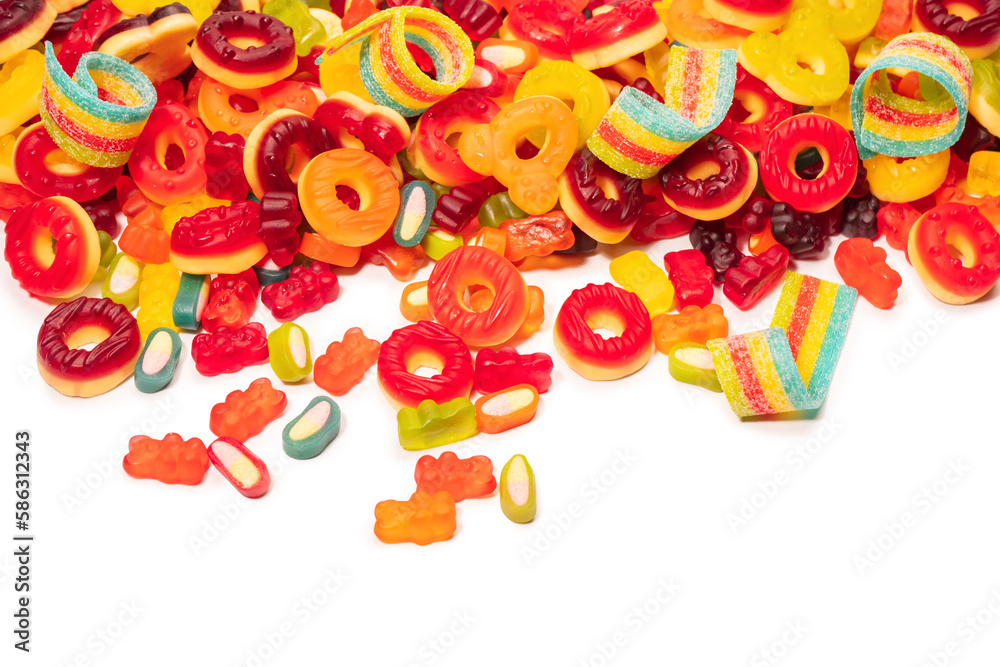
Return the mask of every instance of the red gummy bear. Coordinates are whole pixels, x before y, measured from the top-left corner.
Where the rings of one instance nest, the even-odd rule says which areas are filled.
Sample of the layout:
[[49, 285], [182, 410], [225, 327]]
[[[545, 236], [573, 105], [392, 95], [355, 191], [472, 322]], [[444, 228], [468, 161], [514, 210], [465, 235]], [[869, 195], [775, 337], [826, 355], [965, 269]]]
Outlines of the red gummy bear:
[[922, 213], [908, 203], [888, 203], [877, 211], [877, 221], [879, 233], [885, 236], [887, 242], [892, 248], [906, 252], [910, 229]]
[[129, 440], [129, 451], [123, 459], [123, 468], [129, 476], [139, 479], [155, 479], [164, 483], [194, 485], [200, 484], [209, 466], [209, 457], [204, 443], [198, 438], [184, 439], [176, 433], [169, 433], [161, 440], [156, 440], [144, 435], [136, 435]]
[[266, 362], [268, 358], [267, 335], [263, 325], [257, 322], [253, 322], [238, 329], [231, 329], [227, 327], [219, 327], [214, 333], [204, 333], [196, 335], [192, 342], [192, 355], [198, 372], [206, 376], [214, 376], [223, 373], [233, 373], [245, 367]]
[[424, 492], [432, 495], [440, 491], [448, 491], [456, 502], [469, 498], [476, 498], [488, 496], [497, 488], [497, 482], [493, 474], [493, 464], [488, 457], [480, 455], [461, 460], [454, 452], [446, 451], [437, 458], [431, 455], [422, 456], [417, 462], [414, 475], [418, 492]]
[[243, 201], [247, 199], [249, 188], [243, 169], [243, 160], [245, 141], [242, 135], [236, 134], [231, 135], [218, 131], [211, 135], [205, 147], [205, 170], [207, 178], [206, 189], [208, 196], [217, 199], [231, 201]]
[[209, 300], [202, 315], [202, 327], [209, 332], [213, 332], [222, 327], [237, 329], [248, 324], [256, 309], [257, 297], [260, 290], [259, 281], [252, 268], [238, 274], [222, 274], [212, 280]]
[[334, 341], [328, 346], [326, 353], [317, 358], [314, 366], [313, 375], [316, 384], [334, 396], [343, 396], [353, 387], [359, 383], [368, 369], [376, 363], [381, 346], [379, 341], [368, 339], [360, 328], [355, 327], [346, 331], [342, 342]]
[[690, 249], [667, 253], [664, 258], [664, 262], [670, 281], [674, 285], [675, 295], [675, 304], [678, 309], [682, 309], [686, 306], [693, 305], [704, 307], [711, 303], [714, 295], [712, 280], [714, 275], [713, 269], [706, 264], [704, 254], [697, 249]]
[[474, 390], [481, 394], [489, 394], [521, 384], [532, 384], [540, 394], [548, 391], [551, 385], [551, 375], [553, 364], [551, 357], [547, 353], [520, 354], [514, 347], [504, 346], [498, 351], [486, 348], [478, 352], [475, 362], [474, 381]]
[[236, 390], [228, 394], [224, 402], [213, 406], [210, 417], [210, 429], [217, 437], [229, 437], [242, 442], [262, 431], [266, 425], [279, 416], [287, 407], [287, 398], [283, 391], [274, 389], [268, 378], [260, 378], [252, 381], [246, 391]]
[[296, 266], [291, 269], [288, 279], [268, 285], [263, 289], [261, 296], [262, 303], [268, 308], [275, 319], [281, 322], [293, 320], [305, 313], [317, 311], [323, 306], [335, 300], [339, 295], [339, 283], [336, 276], [325, 263], [316, 261], [308, 267]]
[[834, 257], [835, 265], [845, 284], [858, 290], [859, 294], [879, 309], [890, 309], [898, 296], [898, 289], [902, 283], [900, 274], [887, 265], [885, 261], [887, 254], [884, 249], [874, 246], [871, 240], [861, 237], [844, 240], [838, 247]]
[[742, 310], [747, 310], [757, 303], [766, 294], [780, 283], [789, 264], [790, 254], [787, 248], [779, 244], [770, 248], [758, 256], [748, 255], [741, 258], [738, 266], [731, 268], [726, 272], [723, 292], [732, 303]]

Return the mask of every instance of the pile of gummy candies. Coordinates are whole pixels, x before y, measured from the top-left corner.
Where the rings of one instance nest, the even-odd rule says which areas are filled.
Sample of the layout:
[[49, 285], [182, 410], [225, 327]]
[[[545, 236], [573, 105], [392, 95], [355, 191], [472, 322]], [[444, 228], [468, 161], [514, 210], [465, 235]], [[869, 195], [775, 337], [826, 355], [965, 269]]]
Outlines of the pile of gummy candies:
[[[969, 304], [989, 292], [1000, 271], [1000, 5], [1000, 1], [858, 0], [849, 4], [817, 0], [385, 0], [184, 0], [1, 0], [0, 11], [0, 208], [7, 210], [4, 256], [16, 281], [31, 295], [57, 302], [38, 334], [38, 369], [47, 383], [64, 395], [88, 397], [112, 390], [132, 376], [139, 392], [155, 393], [171, 382], [182, 349], [181, 330], [196, 332], [189, 349], [198, 374], [216, 375], [267, 362], [283, 383], [311, 380], [332, 396], [344, 396], [374, 364], [381, 389], [396, 411], [400, 446], [418, 451], [526, 424], [551, 384], [549, 354], [519, 354], [514, 346], [538, 331], [544, 319], [542, 290], [526, 283], [519, 266], [594, 252], [598, 245], [689, 237], [693, 248], [666, 254], [662, 268], [637, 249], [610, 262], [611, 283], [585, 285], [563, 302], [553, 327], [556, 350], [567, 366], [588, 380], [615, 380], [640, 370], [655, 349], [668, 356], [673, 378], [724, 394], [738, 417], [810, 412], [822, 405], [859, 294], [879, 309], [892, 307], [902, 280], [872, 240], [884, 234], [935, 297], [948, 304]], [[212, 407], [209, 427], [218, 440], [133, 437], [123, 464], [129, 476], [198, 485], [212, 464], [243, 496], [260, 498], [271, 486], [267, 466], [244, 444], [287, 409], [286, 395], [263, 377]], [[411, 499], [377, 504], [375, 534], [384, 542], [432, 543], [455, 534], [457, 501], [492, 495], [498, 484], [487, 456], [419, 458]], [[408, 325], [379, 343], [353, 327], [313, 362], [307, 331], [293, 321], [338, 299], [337, 269], [371, 261], [405, 282], [430, 258], [430, 279], [406, 285], [398, 308]], [[340, 432], [340, 408], [321, 394], [283, 429], [283, 451], [297, 460], [317, 457]], [[535, 479], [525, 456], [515, 455], [498, 480], [501, 509], [511, 521], [530, 522], [535, 515]], [[722, 307], [712, 302], [716, 282], [733, 306], [747, 310], [773, 289], [782, 290], [770, 329], [731, 336]], [[789, 271], [790, 261], [817, 258], [839, 233], [834, 262], [844, 285]], [[282, 325], [269, 333], [253, 317], [259, 301]], [[79, 296], [97, 282], [102, 298]]]

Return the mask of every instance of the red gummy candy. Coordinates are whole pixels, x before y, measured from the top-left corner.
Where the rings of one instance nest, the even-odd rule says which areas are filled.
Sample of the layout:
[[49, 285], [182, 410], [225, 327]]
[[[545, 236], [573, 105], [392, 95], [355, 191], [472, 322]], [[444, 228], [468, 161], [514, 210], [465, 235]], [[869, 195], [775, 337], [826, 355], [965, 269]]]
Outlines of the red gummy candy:
[[705, 258], [701, 251], [692, 249], [666, 253], [664, 261], [670, 281], [674, 285], [675, 295], [675, 304], [678, 309], [682, 309], [686, 306], [693, 305], [704, 307], [711, 303], [714, 295], [712, 283], [714, 272], [706, 263]]
[[206, 376], [213, 376], [225, 373], [233, 373], [247, 366], [264, 363], [268, 359], [267, 336], [263, 325], [257, 322], [253, 322], [238, 329], [231, 329], [227, 327], [219, 327], [214, 333], [204, 333], [196, 335], [192, 342], [192, 355], [198, 372]]
[[887, 254], [884, 249], [874, 246], [871, 240], [861, 237], [844, 240], [838, 247], [834, 257], [835, 265], [845, 284], [858, 290], [859, 294], [879, 309], [888, 309], [893, 305], [898, 295], [898, 289], [902, 283], [900, 274], [887, 265], [885, 261]]
[[790, 255], [788, 248], [776, 244], [758, 256], [749, 255], [741, 258], [738, 266], [731, 268], [726, 272], [723, 290], [726, 297], [741, 310], [747, 310], [757, 303], [764, 295], [780, 283], [788, 266]]
[[879, 233], [885, 236], [887, 243], [894, 249], [906, 251], [910, 230], [922, 213], [908, 203], [888, 203], [878, 210], [877, 217]]
[[313, 375], [316, 384], [334, 396], [343, 396], [354, 386], [359, 383], [368, 369], [376, 363], [381, 346], [379, 341], [368, 339], [360, 328], [354, 327], [346, 331], [343, 341], [334, 341], [328, 346], [326, 353], [317, 358], [314, 366]]
[[475, 362], [474, 390], [484, 395], [494, 393], [507, 388], [522, 384], [532, 384], [540, 394], [547, 392], [551, 385], [551, 375], [553, 364], [551, 357], [545, 353], [521, 354], [513, 347], [505, 346], [496, 351], [486, 348], [478, 352]]
[[314, 262], [308, 267], [296, 266], [291, 269], [288, 279], [265, 286], [261, 295], [262, 303], [268, 308], [276, 320], [283, 322], [293, 320], [305, 313], [316, 311], [335, 300], [339, 295], [339, 283], [336, 276], [324, 262]]
[[302, 217], [298, 207], [297, 196], [292, 192], [273, 191], [265, 194], [260, 203], [261, 214], [260, 225], [257, 234], [267, 247], [270, 258], [280, 268], [291, 264], [300, 246], [300, 238], [297, 230]]
[[123, 459], [123, 468], [129, 476], [139, 479], [155, 479], [164, 483], [194, 485], [200, 484], [210, 465], [207, 450], [203, 442], [197, 438], [185, 440], [176, 433], [169, 433], [161, 440], [156, 440], [144, 435], [136, 435], [129, 440], [129, 451]]
[[230, 201], [241, 201], [246, 200], [249, 190], [243, 167], [243, 157], [245, 141], [242, 135], [236, 134], [229, 135], [223, 132], [214, 132], [205, 145], [205, 171], [207, 179], [206, 192], [212, 198]]

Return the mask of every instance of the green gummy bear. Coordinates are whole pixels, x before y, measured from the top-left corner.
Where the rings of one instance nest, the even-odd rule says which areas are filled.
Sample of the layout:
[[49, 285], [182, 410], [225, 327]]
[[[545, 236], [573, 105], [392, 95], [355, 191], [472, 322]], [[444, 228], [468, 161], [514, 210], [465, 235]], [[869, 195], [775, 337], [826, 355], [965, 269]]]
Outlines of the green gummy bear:
[[265, 14], [269, 15], [277, 19], [292, 29], [296, 47], [296, 53], [299, 57], [308, 55], [312, 47], [322, 42], [326, 37], [326, 32], [322, 23], [310, 13], [308, 5], [300, 0], [271, 0], [260, 10]]

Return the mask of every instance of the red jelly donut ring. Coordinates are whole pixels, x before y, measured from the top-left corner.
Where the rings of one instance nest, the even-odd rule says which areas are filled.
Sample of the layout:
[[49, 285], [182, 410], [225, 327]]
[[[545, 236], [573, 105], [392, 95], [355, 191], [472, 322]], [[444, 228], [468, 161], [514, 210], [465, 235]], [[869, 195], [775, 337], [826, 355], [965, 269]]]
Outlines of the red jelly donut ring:
[[553, 0], [525, 0], [508, 8], [508, 13], [499, 31], [499, 36], [504, 39], [523, 40], [533, 43], [543, 57], [558, 60], [571, 60], [569, 38], [580, 19], [580, 15], [562, 4]]
[[245, 174], [250, 187], [259, 200], [269, 191], [295, 192], [299, 174], [310, 160], [334, 146], [329, 134], [318, 122], [299, 112], [287, 109], [281, 109], [274, 112], [254, 128], [247, 139], [243, 160]]
[[45, 129], [41, 121], [30, 126], [19, 135], [13, 148], [12, 167], [21, 185], [39, 197], [65, 196], [79, 202], [85, 202], [101, 196], [113, 188], [125, 167], [96, 167], [77, 161], [57, 146]]
[[[462, 340], [439, 324], [426, 320], [394, 331], [381, 346], [377, 363], [377, 376], [379, 385], [387, 399], [397, 409], [404, 407], [416, 407], [422, 400], [429, 399], [440, 404], [456, 398], [469, 397], [472, 388], [474, 368], [470, 351]], [[439, 372], [431, 377], [424, 377], [415, 373], [420, 367], [433, 368]]]
[[[923, 31], [935, 33], [948, 38], [964, 51], [970, 59], [986, 58], [1000, 46], [1000, 0], [916, 0], [913, 10], [912, 31]], [[967, 17], [954, 11], [954, 7], [960, 5], [971, 10], [971, 16]]]
[[162, 206], [193, 200], [205, 191], [207, 180], [205, 169], [205, 147], [208, 141], [208, 134], [188, 107], [178, 102], [167, 100], [155, 106], [128, 161], [129, 172], [136, 185], [148, 199]]
[[708, 221], [721, 219], [733, 214], [750, 198], [758, 179], [758, 167], [753, 155], [745, 148], [725, 137], [710, 135], [707, 140], [696, 143], [665, 167], [659, 177], [665, 201], [675, 210], [700, 220]]
[[793, 105], [780, 97], [763, 81], [752, 75], [737, 63], [737, 73], [732, 105], [723, 121], [713, 132], [721, 136], [727, 137], [754, 153], [759, 152], [767, 136], [778, 124], [792, 116]]
[[480, 93], [469, 91], [458, 91], [427, 109], [417, 122], [407, 156], [426, 176], [443, 185], [451, 187], [469, 184], [483, 180], [484, 176], [472, 170], [463, 162], [456, 149], [457, 141], [449, 139], [456, 134], [460, 134], [474, 125], [487, 124], [501, 111], [498, 104]]
[[[558, 312], [553, 332], [556, 349], [570, 368], [588, 380], [612, 380], [624, 377], [642, 368], [648, 361], [652, 347], [652, 328], [649, 313], [638, 295], [611, 284], [598, 285], [590, 284], [573, 291]], [[596, 333], [595, 329], [605, 329], [617, 334], [607, 339]]]
[[626, 0], [603, 13], [595, 15], [589, 20], [578, 22], [572, 31], [569, 43], [573, 61], [585, 69], [591, 70], [611, 66], [642, 52], [663, 41], [667, 35], [667, 29], [649, 0]]
[[[452, 251], [435, 264], [428, 281], [428, 307], [433, 318], [457, 335], [470, 346], [487, 347], [505, 342], [517, 332], [527, 315], [529, 306], [527, 286], [517, 268], [503, 256], [488, 248], [480, 246], [462, 246]], [[485, 310], [476, 311], [465, 304], [466, 290], [476, 286], [485, 287], [493, 293], [493, 300]]]
[[[39, 372], [45, 382], [66, 396], [92, 397], [109, 391], [131, 375], [141, 351], [141, 337], [136, 320], [125, 306], [106, 298], [101, 299], [82, 297], [59, 305], [44, 319], [37, 338], [37, 360]], [[92, 350], [79, 347], [89, 343], [96, 343]]]
[[251, 11], [219, 12], [210, 15], [202, 24], [192, 46], [191, 56], [195, 65], [208, 76], [229, 85], [243, 89], [260, 88], [277, 82], [296, 72], [297, 60], [292, 29], [271, 16]]
[[222, 132], [241, 135], [245, 140], [257, 125], [278, 109], [291, 109], [312, 117], [320, 104], [311, 86], [301, 81], [282, 81], [260, 89], [244, 90], [234, 88], [208, 78], [198, 90], [198, 114], [210, 132]]
[[25, 290], [38, 296], [52, 298], [68, 298], [81, 292], [90, 282], [98, 268], [101, 254], [99, 237], [90, 217], [80, 205], [67, 197], [53, 197], [40, 200], [18, 209], [6, 224], [4, 257], [9, 264], [13, 276]]
[[916, 221], [910, 231], [907, 249], [908, 258], [929, 291], [937, 298], [946, 303], [958, 305], [972, 302], [984, 296], [1000, 278], [1000, 235], [987, 218], [981, 214], [976, 206], [949, 203], [930, 209]]
[[403, 116], [391, 108], [371, 103], [347, 91], [337, 91], [328, 97], [315, 111], [313, 118], [327, 129], [338, 148], [356, 148], [365, 150], [377, 156], [388, 165], [397, 153], [406, 148], [411, 138], [411, 129]]
[[0, 63], [6, 62], [18, 54], [41, 40], [52, 25], [61, 8], [56, 3], [45, 0], [19, 0], [4, 2], [0, 14]]
[[648, 199], [642, 191], [642, 181], [617, 172], [600, 161], [588, 148], [584, 147], [572, 157], [567, 167], [559, 178], [559, 203], [566, 215], [588, 236], [601, 243], [617, 243], [626, 238], [643, 212]]
[[[851, 191], [857, 176], [858, 155], [854, 141], [848, 132], [834, 120], [817, 114], [809, 113], [794, 116], [779, 124], [768, 136], [760, 153], [760, 177], [767, 192], [775, 201], [786, 202], [800, 212], [819, 213], [831, 209]], [[821, 155], [823, 162], [822, 170], [814, 179], [808, 180], [798, 175], [795, 168], [795, 159], [803, 150], [814, 147]]]

